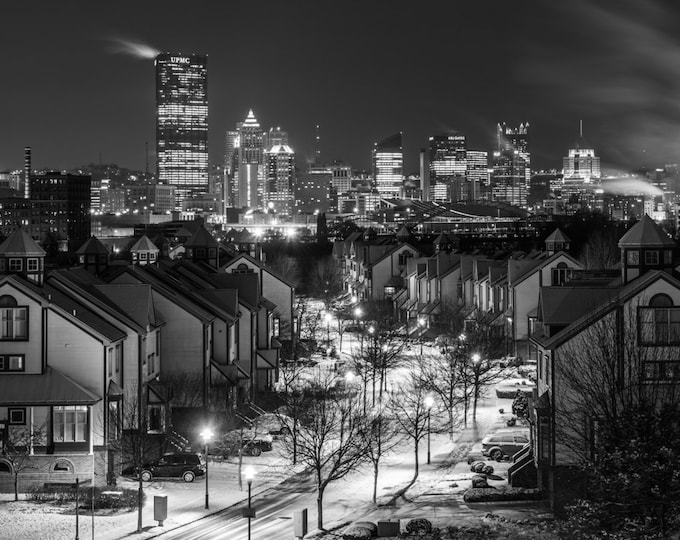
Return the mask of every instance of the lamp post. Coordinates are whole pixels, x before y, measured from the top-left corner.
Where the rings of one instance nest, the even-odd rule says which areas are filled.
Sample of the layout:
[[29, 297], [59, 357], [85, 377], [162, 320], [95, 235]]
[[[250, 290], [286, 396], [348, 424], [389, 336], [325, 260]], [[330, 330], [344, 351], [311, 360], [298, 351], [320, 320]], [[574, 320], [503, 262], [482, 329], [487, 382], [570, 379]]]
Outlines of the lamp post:
[[[424, 318], [419, 318], [418, 321], [418, 325], [420, 328], [424, 328], [426, 324], [426, 322]], [[420, 339], [420, 354], [422, 357], [423, 351], [423, 337], [421, 334]]]
[[247, 466], [244, 472], [248, 486], [248, 505], [247, 509], [248, 527], [248, 540], [252, 539], [251, 538], [251, 518], [254, 517], [254, 512], [252, 511], [251, 500], [251, 492], [252, 482], [255, 475], [255, 471], [253, 467]]
[[429, 394], [424, 398], [424, 403], [427, 410], [427, 464], [431, 464], [431, 446], [430, 442], [431, 430], [431, 409], [434, 403], [434, 398]]
[[477, 405], [479, 394], [479, 380], [481, 363], [481, 359], [479, 353], [474, 353], [471, 358], [472, 358], [474, 378], [474, 391], [473, 414], [473, 422], [476, 421], [476, 415]]
[[[354, 315], [356, 320], [359, 321], [364, 313], [360, 307], [356, 307], [354, 310]], [[361, 356], [363, 356], [363, 332], [361, 332]]]
[[205, 509], [209, 509], [209, 494], [208, 471], [208, 445], [210, 440], [213, 436], [212, 432], [209, 428], [205, 428], [200, 434], [204, 441], [205, 449], [206, 475], [205, 473]]

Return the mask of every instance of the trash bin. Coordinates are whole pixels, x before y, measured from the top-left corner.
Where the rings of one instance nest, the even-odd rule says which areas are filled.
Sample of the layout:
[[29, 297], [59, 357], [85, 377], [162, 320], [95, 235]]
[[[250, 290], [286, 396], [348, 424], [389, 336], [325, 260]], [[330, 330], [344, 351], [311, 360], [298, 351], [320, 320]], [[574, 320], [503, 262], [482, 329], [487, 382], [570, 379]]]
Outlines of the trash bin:
[[163, 526], [164, 519], [167, 519], [167, 496], [154, 496], [154, 520], [159, 521], [158, 526]]

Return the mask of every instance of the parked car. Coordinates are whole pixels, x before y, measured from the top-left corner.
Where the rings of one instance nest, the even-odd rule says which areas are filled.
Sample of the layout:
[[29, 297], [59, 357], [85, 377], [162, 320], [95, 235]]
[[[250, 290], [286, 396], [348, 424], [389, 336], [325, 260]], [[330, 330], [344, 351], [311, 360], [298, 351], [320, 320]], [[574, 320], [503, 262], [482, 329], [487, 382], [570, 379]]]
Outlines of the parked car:
[[265, 452], [271, 451], [273, 447], [273, 439], [270, 434], [256, 429], [239, 429], [228, 432], [224, 435], [221, 440], [213, 445], [213, 451], [225, 457], [238, 454], [240, 448], [243, 455], [258, 456]]
[[[193, 482], [196, 477], [205, 475], [206, 464], [204, 456], [200, 453], [180, 452], [174, 453], [166, 453], [158, 460], [154, 462], [144, 464], [141, 468], [141, 478], [143, 482], [148, 482], [155, 478], [180, 478], [186, 482]], [[136, 475], [135, 468], [131, 467], [123, 471], [124, 475]]]
[[522, 449], [525, 445], [529, 443], [528, 433], [525, 431], [502, 430], [484, 437], [482, 441], [482, 454], [491, 458], [497, 461], [501, 461], [506, 458], [510, 458]]
[[267, 432], [272, 435], [282, 435], [286, 436], [290, 434], [294, 423], [293, 419], [283, 414], [270, 413], [266, 413], [255, 418], [254, 423], [255, 430]]

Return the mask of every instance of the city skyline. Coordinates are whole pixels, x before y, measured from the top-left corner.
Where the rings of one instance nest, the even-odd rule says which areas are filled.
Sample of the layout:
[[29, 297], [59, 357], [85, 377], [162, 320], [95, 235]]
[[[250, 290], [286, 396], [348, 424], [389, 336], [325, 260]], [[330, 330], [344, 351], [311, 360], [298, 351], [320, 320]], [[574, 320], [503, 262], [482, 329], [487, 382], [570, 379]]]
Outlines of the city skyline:
[[[674, 141], [680, 138], [680, 65], [680, 44], [673, 34], [679, 8], [664, 2], [618, 2], [615, 11], [584, 0], [561, 7], [529, 1], [519, 10], [490, 0], [470, 7], [430, 1], [415, 10], [404, 4], [346, 2], [320, 11], [317, 4], [302, 2], [286, 5], [266, 2], [262, 7], [199, 5], [190, 19], [182, 2], [147, 3], [142, 6], [91, 7], [79, 2], [65, 6], [44, 3], [41, 9], [7, 6], [5, 69], [14, 76], [4, 90], [3, 133], [0, 142], [0, 170], [20, 168], [24, 146], [32, 146], [35, 167], [69, 168], [99, 161], [144, 170], [147, 144], [153, 149], [155, 124], [153, 56], [164, 51], [210, 56], [210, 161], [221, 166], [226, 132], [252, 108], [264, 129], [279, 126], [288, 132], [300, 166], [313, 159], [318, 123], [322, 160], [342, 159], [356, 168], [370, 170], [373, 145], [396, 131], [404, 133], [404, 173], [418, 172], [418, 150], [426, 147], [429, 136], [458, 131], [466, 136], [469, 149], [493, 151], [497, 124], [532, 124], [532, 169], [560, 168], [563, 157], [579, 137], [579, 123], [582, 119], [584, 135], [602, 159], [602, 167], [633, 168], [680, 161], [680, 151]], [[31, 40], [25, 39], [23, 21], [31, 22]]]

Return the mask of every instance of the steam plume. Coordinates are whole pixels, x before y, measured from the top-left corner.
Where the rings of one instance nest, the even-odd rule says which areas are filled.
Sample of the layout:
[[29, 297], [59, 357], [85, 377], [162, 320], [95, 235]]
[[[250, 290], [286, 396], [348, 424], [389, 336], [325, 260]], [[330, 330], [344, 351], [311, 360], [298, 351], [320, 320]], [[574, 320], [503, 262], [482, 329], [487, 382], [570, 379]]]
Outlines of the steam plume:
[[108, 51], [114, 54], [123, 54], [133, 56], [142, 59], [154, 59], [160, 52], [149, 45], [139, 42], [128, 40], [121, 38], [110, 38], [110, 44], [108, 48]]

